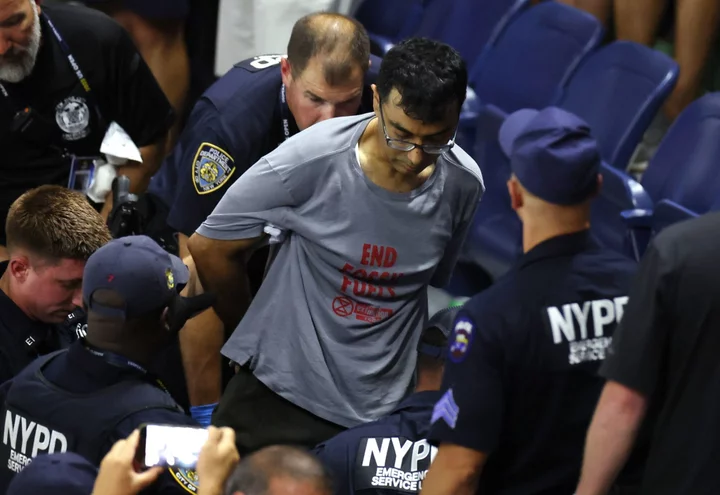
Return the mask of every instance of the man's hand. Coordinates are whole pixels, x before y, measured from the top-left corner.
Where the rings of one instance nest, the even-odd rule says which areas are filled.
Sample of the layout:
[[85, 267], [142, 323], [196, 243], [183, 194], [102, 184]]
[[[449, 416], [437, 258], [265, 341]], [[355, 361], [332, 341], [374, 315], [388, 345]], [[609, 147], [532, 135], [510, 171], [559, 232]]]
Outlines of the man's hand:
[[135, 430], [128, 438], [117, 442], [101, 462], [99, 473], [95, 483], [92, 495], [135, 495], [155, 482], [163, 471], [162, 467], [156, 467], [140, 473], [136, 472], [133, 465], [140, 437], [139, 431]]
[[221, 428], [210, 426], [208, 438], [201, 451], [196, 468], [199, 484], [199, 495], [222, 495], [225, 483], [240, 459], [235, 443], [235, 433], [233, 429], [225, 427]]

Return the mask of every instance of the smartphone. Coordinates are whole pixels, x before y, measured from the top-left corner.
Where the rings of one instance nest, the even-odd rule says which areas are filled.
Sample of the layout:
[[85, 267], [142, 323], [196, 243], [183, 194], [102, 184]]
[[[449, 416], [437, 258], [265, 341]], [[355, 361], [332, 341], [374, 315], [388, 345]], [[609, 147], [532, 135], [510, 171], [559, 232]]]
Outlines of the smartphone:
[[140, 430], [140, 441], [136, 455], [136, 459], [139, 464], [147, 468], [158, 466], [195, 469], [200, 452], [208, 437], [208, 430], [204, 428], [172, 425], [148, 424], [142, 426]]

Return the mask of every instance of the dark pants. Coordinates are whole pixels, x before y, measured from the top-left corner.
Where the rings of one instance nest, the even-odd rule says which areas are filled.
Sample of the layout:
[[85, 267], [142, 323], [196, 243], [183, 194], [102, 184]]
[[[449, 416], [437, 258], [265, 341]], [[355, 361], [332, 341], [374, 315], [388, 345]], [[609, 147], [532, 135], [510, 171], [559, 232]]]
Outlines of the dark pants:
[[261, 382], [247, 368], [240, 368], [238, 372], [230, 381], [212, 418], [212, 425], [232, 427], [236, 433], [236, 441], [239, 453], [243, 456], [267, 446], [281, 444], [311, 448], [345, 430], [345, 428], [316, 416], [276, 394]]

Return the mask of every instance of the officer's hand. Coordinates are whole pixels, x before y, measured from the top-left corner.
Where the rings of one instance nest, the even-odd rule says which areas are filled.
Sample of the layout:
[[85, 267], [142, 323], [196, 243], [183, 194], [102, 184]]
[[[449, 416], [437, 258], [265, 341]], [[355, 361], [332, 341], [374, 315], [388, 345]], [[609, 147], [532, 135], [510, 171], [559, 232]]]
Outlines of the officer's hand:
[[136, 429], [127, 439], [117, 441], [110, 451], [101, 462], [98, 476], [95, 483], [92, 495], [136, 495], [155, 481], [164, 470], [159, 466], [140, 473], [136, 472], [133, 465], [141, 433]]
[[235, 431], [230, 428], [216, 428], [211, 425], [208, 429], [208, 438], [200, 453], [196, 469], [200, 489], [199, 493], [203, 495], [209, 495], [222, 494], [224, 485], [240, 458], [235, 445]]

